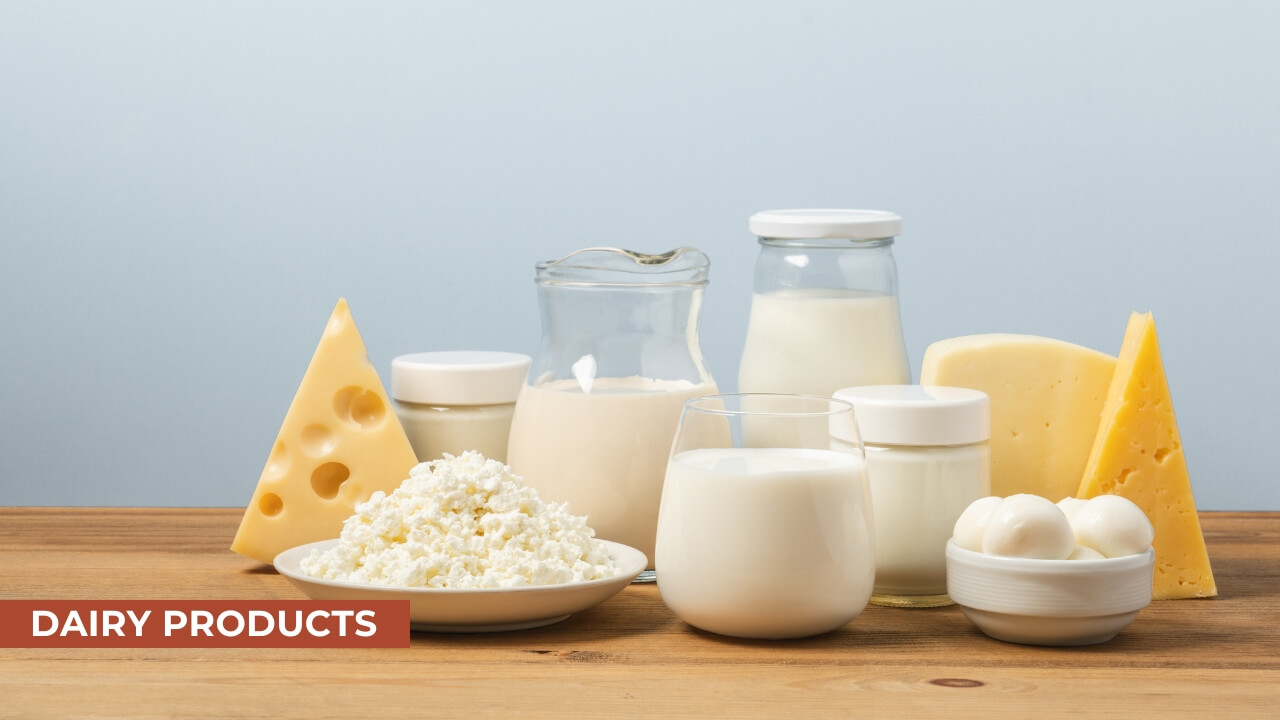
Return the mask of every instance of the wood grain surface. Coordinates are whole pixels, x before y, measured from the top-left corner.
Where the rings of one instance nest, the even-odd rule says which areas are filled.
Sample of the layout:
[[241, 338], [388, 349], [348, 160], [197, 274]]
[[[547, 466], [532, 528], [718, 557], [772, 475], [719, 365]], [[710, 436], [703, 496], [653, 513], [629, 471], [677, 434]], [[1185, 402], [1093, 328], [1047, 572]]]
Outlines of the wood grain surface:
[[[872, 607], [839, 631], [800, 641], [744, 641], [693, 630], [668, 612], [654, 586], [631, 586], [613, 599], [549, 628], [487, 635], [414, 635], [410, 649], [152, 650], [0, 649], [0, 718], [97, 718], [274, 717], [295, 718], [566, 717], [942, 717], [1280, 717], [1280, 513], [1202, 513], [1202, 519], [1220, 592], [1217, 599], [1154, 602], [1113, 642], [1086, 648], [1038, 648], [996, 642], [979, 633], [955, 607], [913, 610]], [[299, 599], [302, 595], [271, 569], [227, 550], [241, 511], [232, 509], [0, 508], [0, 599]]]

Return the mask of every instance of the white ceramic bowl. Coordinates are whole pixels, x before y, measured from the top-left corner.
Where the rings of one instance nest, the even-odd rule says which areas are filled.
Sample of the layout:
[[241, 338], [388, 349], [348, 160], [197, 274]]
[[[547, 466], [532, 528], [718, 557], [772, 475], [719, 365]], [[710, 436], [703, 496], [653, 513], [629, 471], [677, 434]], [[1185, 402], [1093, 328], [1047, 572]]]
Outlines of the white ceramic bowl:
[[950, 540], [946, 549], [947, 587], [949, 596], [981, 631], [995, 639], [1022, 644], [1061, 646], [1087, 645], [1107, 642], [1133, 621], [1139, 610], [1151, 603], [1154, 551], [1129, 556], [1091, 560], [1047, 560], [995, 556], [963, 549]]

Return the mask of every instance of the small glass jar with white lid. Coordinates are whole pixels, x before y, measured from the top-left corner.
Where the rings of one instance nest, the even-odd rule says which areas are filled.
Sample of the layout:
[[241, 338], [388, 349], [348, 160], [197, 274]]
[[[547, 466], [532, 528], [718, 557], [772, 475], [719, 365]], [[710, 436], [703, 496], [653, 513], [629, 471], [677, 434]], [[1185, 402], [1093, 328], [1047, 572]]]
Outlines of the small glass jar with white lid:
[[516, 400], [524, 384], [531, 361], [529, 356], [517, 353], [478, 351], [441, 351], [397, 356], [392, 362], [391, 391], [398, 416], [419, 461], [424, 462], [440, 458], [445, 453], [459, 455], [468, 450], [478, 451], [488, 458], [506, 462], [508, 439]]
[[871, 603], [899, 607], [929, 607], [953, 604], [946, 592], [946, 544], [959, 517], [971, 502], [990, 495], [990, 407], [988, 395], [976, 390], [939, 386], [891, 385], [843, 388], [834, 397], [852, 403], [865, 447], [875, 527], [877, 572]]
[[808, 394], [828, 397], [842, 387], [909, 383], [911, 379], [898, 303], [898, 275], [892, 247], [903, 226], [902, 218], [888, 211], [840, 209], [797, 209], [759, 212], [748, 219], [751, 232], [758, 237], [759, 246], [747, 335], [739, 370], [738, 387], [739, 392]]

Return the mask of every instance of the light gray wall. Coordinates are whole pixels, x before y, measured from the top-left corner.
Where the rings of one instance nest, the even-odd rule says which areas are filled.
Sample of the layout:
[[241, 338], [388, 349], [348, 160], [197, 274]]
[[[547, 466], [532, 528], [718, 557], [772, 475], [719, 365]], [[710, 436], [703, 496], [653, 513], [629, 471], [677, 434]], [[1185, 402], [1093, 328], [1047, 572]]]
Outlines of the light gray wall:
[[392, 356], [409, 351], [472, 348], [533, 352], [539, 334], [531, 266], [579, 247], [605, 243], [653, 252], [696, 244], [714, 259], [702, 343], [713, 373], [731, 390], [742, 345], [756, 247], [745, 218], [764, 208], [824, 206], [892, 209], [907, 219], [898, 250], [905, 329], [915, 369], [929, 341], [962, 334], [1001, 331], [1043, 334], [1116, 353], [1130, 310], [1155, 310], [1197, 497], [1206, 509], [1280, 509], [1273, 461], [1278, 340], [1274, 280], [1280, 259], [1280, 3], [1125, 2], [213, 3], [0, 2], [0, 505], [244, 505], [334, 301], [345, 295], [385, 381]]

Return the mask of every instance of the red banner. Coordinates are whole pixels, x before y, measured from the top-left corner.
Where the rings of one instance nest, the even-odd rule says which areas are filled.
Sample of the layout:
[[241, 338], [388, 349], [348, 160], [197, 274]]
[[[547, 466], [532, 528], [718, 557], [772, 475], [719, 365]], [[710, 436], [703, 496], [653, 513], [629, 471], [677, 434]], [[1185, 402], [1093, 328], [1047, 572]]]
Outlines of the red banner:
[[409, 602], [389, 600], [349, 602], [331, 601], [184, 601], [126, 601], [0, 600], [0, 648], [232, 648], [353, 647], [385, 648], [410, 646]]

